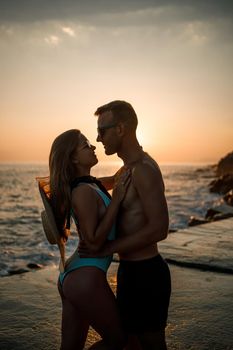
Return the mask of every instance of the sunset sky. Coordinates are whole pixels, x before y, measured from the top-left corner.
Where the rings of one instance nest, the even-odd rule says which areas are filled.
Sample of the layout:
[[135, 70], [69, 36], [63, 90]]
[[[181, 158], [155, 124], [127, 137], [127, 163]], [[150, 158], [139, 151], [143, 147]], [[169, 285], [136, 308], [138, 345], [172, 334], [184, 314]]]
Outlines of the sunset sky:
[[[159, 162], [215, 162], [227, 153], [233, 150], [233, 1], [217, 0], [153, 0], [120, 0], [116, 1], [106, 0], [0, 0], [0, 161], [35, 162], [47, 161], [51, 143], [59, 133], [72, 128], [79, 128], [95, 145], [96, 131], [96, 119], [93, 114], [97, 107], [112, 100], [121, 99], [128, 101], [133, 105], [139, 118], [138, 137], [145, 150], [149, 151]], [[101, 144], [97, 144], [97, 153], [102, 161], [109, 159], [103, 153]]]

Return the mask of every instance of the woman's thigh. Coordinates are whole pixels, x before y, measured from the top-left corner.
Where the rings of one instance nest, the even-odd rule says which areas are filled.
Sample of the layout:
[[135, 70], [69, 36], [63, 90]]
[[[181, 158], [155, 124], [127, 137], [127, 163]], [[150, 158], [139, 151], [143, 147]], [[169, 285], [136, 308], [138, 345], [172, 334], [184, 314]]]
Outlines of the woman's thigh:
[[104, 340], [110, 344], [123, 344], [124, 340], [124, 335], [121, 327], [120, 318], [117, 307], [115, 297], [108, 283], [104, 272], [99, 269], [91, 267], [83, 267], [68, 274], [64, 281], [63, 288], [63, 292], [65, 296], [70, 302], [73, 305], [79, 310], [82, 317], [88, 320], [89, 324], [99, 333]]
[[89, 328], [89, 324], [87, 320], [83, 317], [78, 308], [73, 305], [64, 295], [58, 281], [58, 288], [61, 296], [62, 302], [62, 318], [61, 331], [62, 329], [61, 336], [61, 350], [80, 350], [84, 348], [85, 343], [87, 336]]

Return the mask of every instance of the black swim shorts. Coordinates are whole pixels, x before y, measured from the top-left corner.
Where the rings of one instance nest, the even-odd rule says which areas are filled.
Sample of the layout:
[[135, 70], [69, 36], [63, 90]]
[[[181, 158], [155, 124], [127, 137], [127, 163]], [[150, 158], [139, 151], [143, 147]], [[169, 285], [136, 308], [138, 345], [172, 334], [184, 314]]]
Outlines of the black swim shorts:
[[165, 329], [167, 322], [168, 309], [171, 291], [171, 283], [170, 272], [167, 264], [160, 255], [158, 255], [149, 259], [137, 261], [120, 261], [117, 278], [117, 301], [121, 316], [123, 326], [126, 332], [132, 334], [139, 334], [143, 332], [157, 331]]

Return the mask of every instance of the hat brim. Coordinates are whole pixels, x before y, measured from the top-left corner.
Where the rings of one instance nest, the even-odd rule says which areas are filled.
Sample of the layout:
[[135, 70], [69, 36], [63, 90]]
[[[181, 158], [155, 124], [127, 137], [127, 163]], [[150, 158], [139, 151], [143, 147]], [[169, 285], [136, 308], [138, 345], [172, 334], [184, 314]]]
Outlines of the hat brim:
[[50, 244], [57, 244], [61, 241], [61, 237], [57, 228], [57, 227], [53, 211], [51, 206], [43, 190], [39, 187], [39, 192], [41, 196], [45, 210], [41, 212], [41, 216], [43, 228], [45, 233], [46, 237]]

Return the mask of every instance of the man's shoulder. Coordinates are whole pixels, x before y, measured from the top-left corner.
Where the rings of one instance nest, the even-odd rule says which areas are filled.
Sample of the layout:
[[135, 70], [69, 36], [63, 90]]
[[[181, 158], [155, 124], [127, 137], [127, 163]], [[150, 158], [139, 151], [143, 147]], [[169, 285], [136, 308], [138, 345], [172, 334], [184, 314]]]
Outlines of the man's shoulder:
[[157, 170], [161, 171], [160, 170], [158, 163], [147, 153], [145, 153], [143, 158], [142, 159], [142, 163], [150, 166], [156, 170]]
[[144, 152], [143, 156], [140, 161], [136, 164], [132, 170], [132, 173], [138, 173], [147, 171], [159, 174], [161, 174], [161, 172], [158, 164], [148, 153]]
[[160, 183], [164, 188], [164, 184], [162, 174], [158, 164], [157, 163], [149, 154], [145, 153], [145, 154], [142, 159], [134, 168], [132, 172], [132, 177], [134, 184], [139, 183], [147, 183], [149, 187], [151, 184], [156, 182], [157, 184]]

